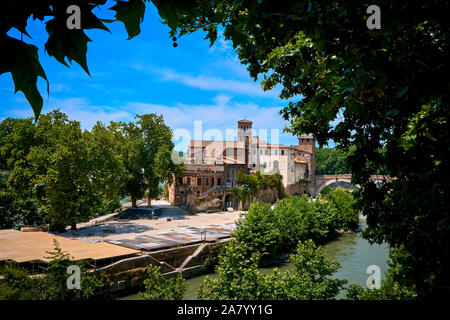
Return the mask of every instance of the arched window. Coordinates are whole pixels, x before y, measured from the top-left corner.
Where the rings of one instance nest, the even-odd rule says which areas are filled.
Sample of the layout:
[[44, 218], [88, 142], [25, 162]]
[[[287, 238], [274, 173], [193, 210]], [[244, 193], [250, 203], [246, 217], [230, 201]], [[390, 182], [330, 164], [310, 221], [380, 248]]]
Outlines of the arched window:
[[279, 164], [277, 160], [276, 159], [273, 163], [273, 170], [279, 170]]

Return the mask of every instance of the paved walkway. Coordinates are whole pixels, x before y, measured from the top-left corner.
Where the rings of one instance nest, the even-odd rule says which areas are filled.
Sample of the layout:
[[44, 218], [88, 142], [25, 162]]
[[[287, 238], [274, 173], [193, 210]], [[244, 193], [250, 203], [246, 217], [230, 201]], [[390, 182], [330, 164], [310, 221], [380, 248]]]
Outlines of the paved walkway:
[[106, 242], [137, 250], [156, 250], [171, 247], [182, 244], [188, 245], [186, 244], [196, 243], [205, 239], [205, 235], [207, 240], [216, 240], [230, 237], [235, 228], [235, 224], [227, 224], [223, 225], [211, 225], [195, 227], [186, 227], [177, 229], [171, 232], [162, 233], [151, 235], [142, 235], [131, 237], [118, 238], [113, 240], [106, 240]]
[[[131, 219], [124, 219], [92, 223], [92, 221], [88, 223], [82, 228], [74, 231], [70, 230], [60, 235], [64, 237], [91, 243], [102, 241], [122, 246], [128, 248], [140, 250], [156, 250], [182, 244], [189, 244], [201, 241], [205, 238], [205, 228], [207, 240], [212, 240], [230, 237], [235, 227], [235, 222], [239, 217], [241, 212], [233, 212], [207, 213], [191, 214], [177, 207], [170, 206], [166, 201], [152, 201], [153, 208], [164, 208], [163, 215], [156, 220], [152, 219], [148, 216], [139, 212], [144, 211], [146, 203], [142, 203], [143, 207], [132, 211], [127, 217]], [[133, 212], [136, 213], [134, 218]]]

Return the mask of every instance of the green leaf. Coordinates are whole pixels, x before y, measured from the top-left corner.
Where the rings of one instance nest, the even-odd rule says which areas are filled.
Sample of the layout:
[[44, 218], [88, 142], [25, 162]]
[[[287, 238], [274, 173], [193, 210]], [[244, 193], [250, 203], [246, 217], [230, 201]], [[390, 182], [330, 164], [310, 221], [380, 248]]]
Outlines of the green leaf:
[[36, 86], [37, 80], [39, 76], [46, 80], [47, 84], [47, 94], [49, 90], [49, 84], [45, 73], [39, 61], [38, 53], [38, 49], [35, 45], [28, 44], [16, 39], [7, 36], [0, 41], [2, 49], [0, 53], [0, 74], [11, 72], [15, 87], [15, 93], [22, 91], [33, 109], [36, 121], [40, 114], [43, 104], [43, 100]]
[[208, 33], [205, 39], [210, 39], [210, 48], [213, 45], [217, 38], [217, 32], [216, 27], [215, 25], [211, 25], [209, 29], [208, 28]]
[[90, 40], [82, 30], [72, 29], [74, 30], [69, 30], [65, 25], [61, 25], [61, 22], [56, 20], [56, 18], [46, 22], [46, 29], [49, 35], [50, 36], [45, 44], [45, 48], [48, 54], [56, 58], [61, 63], [69, 67], [64, 58], [67, 57], [70, 63], [74, 60], [90, 75], [87, 65], [86, 58], [87, 48], [87, 44]]
[[109, 9], [116, 11], [115, 18], [120, 21], [124, 24], [128, 34], [129, 35], [128, 40], [136, 36], [140, 33], [140, 24], [143, 20], [145, 12], [145, 5], [143, 1], [139, 0], [121, 1], [119, 0], [114, 6]]
[[177, 11], [177, 7], [174, 3], [166, 1], [153, 1], [154, 5], [157, 7], [159, 15], [163, 18], [171, 29], [174, 30], [178, 27], [179, 19]]

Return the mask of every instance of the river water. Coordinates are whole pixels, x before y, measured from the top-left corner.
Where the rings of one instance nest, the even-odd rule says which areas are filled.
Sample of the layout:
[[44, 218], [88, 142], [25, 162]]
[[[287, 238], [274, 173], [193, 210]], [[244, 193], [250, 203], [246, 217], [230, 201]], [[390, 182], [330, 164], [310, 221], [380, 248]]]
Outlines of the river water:
[[[335, 259], [341, 264], [341, 268], [335, 275], [336, 278], [348, 280], [348, 283], [355, 283], [366, 287], [366, 281], [369, 276], [366, 272], [367, 267], [371, 265], [376, 265], [380, 267], [382, 275], [381, 279], [384, 279], [384, 273], [387, 269], [388, 249], [386, 245], [370, 245], [368, 241], [362, 238], [360, 232], [356, 233], [347, 233], [342, 235], [338, 238], [327, 243], [323, 246], [325, 250], [327, 257]], [[183, 299], [197, 299], [197, 292], [206, 275], [193, 278], [187, 280], [189, 285]], [[278, 267], [281, 271], [294, 269], [293, 263], [288, 263]], [[128, 300], [140, 299], [138, 293], [121, 298]], [[260, 268], [261, 272], [268, 273], [274, 268]], [[360, 227], [365, 228], [365, 221], [361, 218]], [[343, 298], [345, 293], [341, 292], [337, 298]], [[208, 276], [215, 276], [213, 274]]]

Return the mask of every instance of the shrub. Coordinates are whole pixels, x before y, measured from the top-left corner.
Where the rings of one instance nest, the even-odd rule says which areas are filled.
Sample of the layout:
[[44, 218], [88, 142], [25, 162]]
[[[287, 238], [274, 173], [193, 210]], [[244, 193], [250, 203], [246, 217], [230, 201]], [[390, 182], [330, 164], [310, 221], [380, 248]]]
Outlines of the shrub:
[[234, 235], [237, 241], [246, 243], [252, 252], [259, 252], [261, 256], [261, 260], [262, 264], [266, 264], [274, 256], [281, 244], [281, 238], [280, 233], [277, 227], [275, 216], [272, 211], [269, 204], [256, 200], [250, 207], [246, 215], [245, 219], [238, 221]]
[[340, 267], [337, 262], [326, 258], [323, 248], [317, 248], [312, 241], [300, 243], [295, 254], [290, 257], [295, 265], [295, 271], [282, 272], [277, 269], [268, 274], [262, 274], [258, 269], [260, 254], [251, 250], [246, 243], [231, 240], [226, 246], [224, 251], [219, 257], [219, 263], [216, 269], [217, 277], [206, 277], [199, 291], [199, 299], [263, 300], [289, 300], [312, 299], [333, 299], [345, 283], [345, 280], [334, 279], [330, 278]]
[[335, 230], [339, 225], [339, 215], [337, 209], [331, 204], [327, 202], [318, 199], [318, 200], [309, 202], [310, 206], [310, 210], [307, 211], [309, 229], [308, 232], [308, 238], [312, 239], [317, 242], [321, 242], [327, 238], [336, 231]]
[[[51, 260], [48, 264], [46, 275], [42, 278], [41, 285], [43, 289], [43, 294], [42, 299], [47, 300], [77, 300], [94, 298], [98, 293], [98, 291], [102, 284], [101, 279], [91, 275], [86, 266], [88, 262], [84, 261], [75, 261], [66, 253], [61, 249], [57, 240], [54, 240], [54, 250], [48, 253]], [[81, 271], [81, 289], [68, 289], [67, 286], [67, 277], [68, 279], [67, 268], [71, 265], [76, 265], [80, 267]]]
[[0, 300], [30, 300], [39, 299], [38, 284], [39, 279], [35, 278], [31, 278], [29, 273], [27, 270], [10, 266], [5, 266], [0, 272], [3, 278], [0, 281]]
[[279, 248], [281, 252], [289, 252], [295, 248], [299, 241], [307, 240], [308, 236], [309, 224], [307, 213], [311, 206], [306, 197], [293, 196], [277, 201], [274, 207], [273, 212], [275, 217], [276, 225], [279, 231], [281, 238], [280, 242], [281, 246]]
[[339, 222], [341, 227], [348, 229], [354, 229], [358, 226], [359, 218], [358, 212], [354, 208], [354, 201], [353, 196], [343, 189], [338, 187], [326, 194], [325, 199], [331, 203], [335, 206], [339, 213]]
[[172, 278], [168, 279], [164, 278], [160, 271], [160, 267], [150, 265], [147, 269], [148, 278], [144, 281], [145, 287], [145, 291], [139, 294], [146, 300], [180, 300], [182, 299], [187, 287], [187, 283], [180, 273], [178, 274], [176, 278]]
[[222, 299], [241, 300], [266, 299], [266, 297], [263, 293], [262, 286], [261, 275], [258, 269], [260, 254], [252, 251], [244, 242], [240, 242], [235, 240], [231, 240], [226, 245], [219, 257], [219, 263], [216, 268], [217, 277], [206, 276], [200, 287], [198, 294], [198, 299], [213, 299], [218, 300]]

